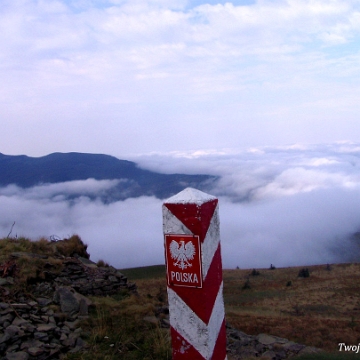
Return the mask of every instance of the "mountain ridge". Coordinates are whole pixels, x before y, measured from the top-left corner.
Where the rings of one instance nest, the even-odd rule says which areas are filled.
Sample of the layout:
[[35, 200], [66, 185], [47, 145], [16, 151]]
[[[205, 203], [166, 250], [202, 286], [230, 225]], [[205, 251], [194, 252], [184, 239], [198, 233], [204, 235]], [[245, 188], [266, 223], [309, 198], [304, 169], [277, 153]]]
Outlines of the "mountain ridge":
[[119, 159], [110, 155], [73, 152], [66, 153], [56, 152], [40, 157], [31, 157], [24, 155], [6, 155], [0, 152], [0, 186], [4, 187], [13, 184], [23, 188], [29, 188], [37, 185], [48, 184], [53, 184], [70, 181], [91, 179], [100, 180], [123, 180], [105, 194], [102, 194], [102, 200], [106, 202], [121, 200], [131, 197], [148, 196], [155, 196], [162, 199], [171, 196], [189, 186], [206, 191], [218, 177], [204, 174], [193, 175], [183, 174], [164, 174], [140, 168], [135, 162]]

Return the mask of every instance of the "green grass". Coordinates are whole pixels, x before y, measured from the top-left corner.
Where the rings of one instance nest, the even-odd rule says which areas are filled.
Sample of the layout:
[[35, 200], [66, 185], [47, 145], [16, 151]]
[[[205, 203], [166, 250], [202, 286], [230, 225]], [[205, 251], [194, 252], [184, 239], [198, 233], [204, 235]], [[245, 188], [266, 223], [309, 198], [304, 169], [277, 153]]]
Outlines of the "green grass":
[[163, 329], [151, 322], [145, 321], [145, 316], [154, 316], [154, 312], [157, 302], [145, 297], [132, 295], [119, 301], [112, 297], [100, 298], [102, 297], [93, 297], [92, 300], [96, 307], [92, 312], [90, 317], [81, 324], [82, 329], [88, 334], [86, 340], [89, 347], [85, 352], [74, 354], [67, 354], [65, 360], [114, 360], [118, 359], [125, 360], [171, 360], [171, 352], [169, 329]]
[[120, 269], [120, 272], [124, 274], [126, 277], [132, 281], [135, 280], [148, 279], [165, 278], [166, 276], [166, 272], [165, 265], [153, 265], [155, 266], [151, 266], [132, 268], [124, 269]]

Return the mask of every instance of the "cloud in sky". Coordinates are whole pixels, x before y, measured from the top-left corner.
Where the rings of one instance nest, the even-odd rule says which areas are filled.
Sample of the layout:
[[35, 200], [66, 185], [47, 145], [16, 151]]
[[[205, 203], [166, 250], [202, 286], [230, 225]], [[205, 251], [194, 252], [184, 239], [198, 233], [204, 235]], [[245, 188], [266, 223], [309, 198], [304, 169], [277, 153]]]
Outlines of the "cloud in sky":
[[[272, 263], [278, 266], [304, 265], [351, 261], [359, 261], [360, 244], [350, 237], [360, 229], [360, 145], [350, 143], [339, 143], [330, 145], [253, 148], [241, 151], [183, 152], [148, 155], [136, 158], [139, 164], [150, 169], [165, 172], [207, 173], [223, 176], [211, 193], [219, 197], [223, 261], [225, 268], [240, 267], [244, 268], [267, 267]], [[0, 189], [0, 233], [5, 237], [15, 222], [12, 235], [35, 237], [55, 235], [65, 237], [77, 233], [88, 244], [91, 257], [95, 261], [102, 259], [120, 268], [164, 263], [161, 205], [164, 201], [151, 197], [143, 197], [105, 204], [98, 199], [93, 199], [95, 195], [116, 185], [116, 181], [98, 181], [90, 180], [38, 186], [26, 190], [11, 186]], [[70, 201], [66, 200], [67, 195], [77, 195]]]
[[105, 153], [117, 156], [142, 152], [285, 144], [299, 142], [318, 143], [347, 139], [356, 141], [360, 133], [358, 120], [359, 106], [359, 64], [360, 4], [352, 0], [268, 0], [221, 2], [214, 1], [108, 0], [3, 0], [0, 6], [0, 76], [2, 80], [0, 109], [2, 121], [2, 152], [9, 154], [43, 155], [56, 151], [73, 151]]

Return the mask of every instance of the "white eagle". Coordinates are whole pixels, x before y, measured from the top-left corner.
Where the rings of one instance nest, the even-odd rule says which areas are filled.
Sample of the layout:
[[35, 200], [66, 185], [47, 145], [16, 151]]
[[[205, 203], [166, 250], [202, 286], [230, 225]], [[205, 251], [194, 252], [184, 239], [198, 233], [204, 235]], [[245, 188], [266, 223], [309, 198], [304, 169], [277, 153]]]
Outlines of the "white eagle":
[[172, 259], [176, 260], [174, 263], [175, 266], [177, 266], [183, 270], [187, 268], [192, 266], [192, 264], [188, 262], [190, 261], [188, 260], [193, 260], [194, 257], [196, 252], [194, 244], [190, 241], [185, 244], [184, 240], [179, 241], [179, 244], [177, 241], [173, 240], [170, 244], [170, 251]]

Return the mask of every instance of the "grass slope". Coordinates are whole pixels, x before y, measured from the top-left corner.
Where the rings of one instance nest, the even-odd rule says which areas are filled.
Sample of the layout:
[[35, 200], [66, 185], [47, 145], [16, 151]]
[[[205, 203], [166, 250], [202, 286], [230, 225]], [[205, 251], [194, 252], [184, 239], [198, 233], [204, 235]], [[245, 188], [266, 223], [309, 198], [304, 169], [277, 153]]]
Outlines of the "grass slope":
[[[339, 351], [339, 343], [357, 346], [360, 342], [360, 263], [331, 265], [331, 268], [321, 265], [308, 267], [309, 276], [305, 278], [298, 277], [302, 267], [249, 270], [243, 269], [223, 271], [225, 309], [227, 322], [232, 326], [246, 333], [254, 335], [266, 333], [325, 350], [326, 354], [302, 356], [300, 360], [335, 360], [360, 358], [359, 354], [350, 354]], [[99, 359], [103, 360], [122, 359], [155, 359], [160, 360], [171, 359], [171, 347], [168, 329], [163, 329], [156, 325], [155, 314], [159, 314], [158, 310], [167, 304], [165, 265], [152, 266], [122, 270], [131, 283], [135, 281], [138, 287], [138, 296], [123, 291], [113, 296], [105, 297], [93, 297], [92, 301], [96, 306], [92, 311], [91, 316], [83, 321], [82, 328], [87, 332], [88, 352], [79, 354], [68, 354], [66, 359], [75, 360]], [[76, 235], [62, 243], [50, 243], [43, 239], [37, 242], [33, 242], [26, 239], [0, 239], [0, 265], [5, 263], [10, 255], [17, 252], [28, 253], [24, 261], [19, 263], [14, 278], [14, 289], [25, 288], [27, 279], [39, 275], [39, 270], [46, 263], [53, 261], [55, 266], [61, 266], [59, 257], [52, 260], [55, 255], [71, 256], [73, 252], [86, 251], [86, 247]], [[39, 255], [48, 255], [46, 259]]]
[[300, 267], [285, 268], [272, 270], [268, 269], [258, 270], [259, 275], [251, 275], [255, 272], [248, 270], [224, 270], [224, 295], [227, 320], [235, 327], [249, 334], [267, 333], [289, 339], [293, 341], [321, 348], [328, 351], [337, 351], [339, 342], [354, 345], [360, 344], [360, 264], [355, 264], [340, 264], [329, 267], [325, 265], [314, 266], [308, 267], [310, 277], [298, 277], [299, 272], [304, 269]]
[[153, 279], [160, 278], [164, 279], [166, 276], [166, 272], [165, 265], [154, 265], [152, 266], [139, 267], [135, 268], [121, 269], [121, 272], [126, 276], [133, 281], [141, 280], [146, 279]]
[[[314, 346], [325, 350], [327, 354], [319, 355], [305, 355], [300, 359], [305, 360], [325, 359], [334, 360], [360, 358], [360, 354], [339, 352], [339, 343], [345, 343], [349, 345], [358, 345], [360, 341], [360, 263], [351, 264], [319, 265], [305, 268], [297, 267], [252, 270], [248, 269], [228, 270], [223, 270], [224, 286], [224, 299], [227, 322], [232, 326], [246, 333], [253, 335], [265, 333], [281, 337], [310, 346]], [[141, 296], [151, 299], [165, 299], [166, 291], [165, 266], [155, 266], [130, 269], [124, 271], [131, 281], [136, 281]], [[298, 277], [299, 273], [306, 274], [308, 269], [308, 277]]]

